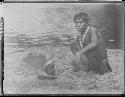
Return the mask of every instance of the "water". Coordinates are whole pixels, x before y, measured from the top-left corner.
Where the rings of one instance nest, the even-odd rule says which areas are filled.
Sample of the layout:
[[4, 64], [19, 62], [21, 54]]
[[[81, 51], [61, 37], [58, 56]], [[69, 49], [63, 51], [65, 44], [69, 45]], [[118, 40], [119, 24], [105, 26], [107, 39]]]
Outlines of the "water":
[[[18, 3], [14, 4], [9, 4], [5, 3], [4, 5], [3, 3], [3, 13], [2, 11], [5, 21], [5, 37], [9, 40], [6, 42], [11, 43], [18, 43], [19, 47], [21, 45], [25, 47], [26, 46], [30, 47], [35, 46], [41, 46], [45, 45], [45, 41], [47, 45], [55, 45], [62, 41], [60, 40], [65, 40], [67, 41], [73, 38], [73, 35], [77, 33], [76, 32], [73, 21], [73, 18], [75, 14], [81, 11], [87, 12], [89, 14], [93, 24], [98, 25], [99, 29], [103, 29], [105, 40], [108, 40], [113, 39], [117, 42], [119, 42], [119, 34], [121, 34], [119, 31], [119, 27], [120, 23], [119, 18], [120, 18], [120, 13], [118, 13], [120, 10], [119, 4], [115, 5], [116, 4], [101, 4], [97, 5], [97, 4], [86, 3], [82, 5], [82, 4], [76, 5], [78, 4], [65, 4], [61, 3], [57, 4], [52, 4], [46, 3], [48, 4], [40, 3], [42, 4], [37, 3], [33, 4], [34, 3], [28, 3], [24, 4]], [[54, 42], [56, 44], [54, 44], [50, 42]], [[105, 41], [110, 43], [109, 44], [111, 44], [109, 41]], [[106, 45], [109, 47], [108, 44]]]

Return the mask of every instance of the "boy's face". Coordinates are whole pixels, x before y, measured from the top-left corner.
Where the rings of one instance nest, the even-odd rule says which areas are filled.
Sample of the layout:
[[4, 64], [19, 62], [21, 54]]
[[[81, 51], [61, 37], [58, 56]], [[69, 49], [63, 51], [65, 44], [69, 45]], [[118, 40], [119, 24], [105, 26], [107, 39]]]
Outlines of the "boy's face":
[[77, 19], [76, 21], [75, 19], [75, 26], [78, 32], [83, 33], [85, 32], [83, 30], [86, 24], [86, 22], [81, 19]]

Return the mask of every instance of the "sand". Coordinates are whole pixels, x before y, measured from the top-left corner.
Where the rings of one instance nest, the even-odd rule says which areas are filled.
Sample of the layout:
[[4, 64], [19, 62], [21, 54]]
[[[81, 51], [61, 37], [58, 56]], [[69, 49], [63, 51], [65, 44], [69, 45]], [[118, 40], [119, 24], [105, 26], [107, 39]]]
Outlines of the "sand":
[[[61, 72], [68, 68], [72, 68], [71, 65], [72, 57], [73, 57], [71, 53], [69, 48], [63, 47], [57, 47], [53, 48], [48, 47], [44, 48], [29, 48], [29, 49], [16, 52], [10, 52], [6, 53], [7, 56], [5, 61], [4, 78], [4, 93], [7, 94], [94, 94], [122, 94], [124, 90], [124, 69], [123, 71], [124, 63], [124, 51], [123, 51], [119, 49], [107, 49], [108, 53], [108, 55], [109, 63], [113, 71], [111, 73], [107, 73], [103, 75], [96, 75], [91, 72], [87, 73], [83, 71], [80, 71], [76, 73], [72, 71], [67, 71], [63, 73]], [[45, 63], [40, 63], [40, 61], [45, 58], [39, 56], [46, 56], [47, 60], [53, 56], [55, 59], [54, 63], [56, 67], [56, 73], [58, 74], [58, 78], [54, 80], [43, 79], [39, 79], [38, 76], [38, 71], [41, 70], [42, 66]], [[31, 60], [35, 60], [35, 56], [39, 57], [36, 62], [32, 63], [34, 61]], [[26, 63], [27, 58], [30, 62], [31, 61], [30, 64], [29, 65], [27, 61]], [[31, 54], [34, 58], [30, 60], [31, 56]], [[28, 56], [30, 56], [29, 60]]]

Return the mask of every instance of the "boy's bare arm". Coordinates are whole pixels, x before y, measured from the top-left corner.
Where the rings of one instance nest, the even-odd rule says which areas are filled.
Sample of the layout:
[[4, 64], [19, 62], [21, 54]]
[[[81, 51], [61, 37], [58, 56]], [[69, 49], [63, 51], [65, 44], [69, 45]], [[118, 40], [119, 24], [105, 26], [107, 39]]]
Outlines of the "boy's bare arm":
[[79, 53], [84, 53], [89, 50], [94, 48], [94, 46], [95, 48], [98, 43], [98, 41], [96, 33], [96, 28], [92, 27], [91, 30], [91, 42], [81, 50], [80, 49]]
[[68, 44], [64, 41], [65, 42], [60, 43], [61, 45], [70, 46], [77, 42], [78, 38], [79, 37], [75, 38], [71, 40], [70, 41]]

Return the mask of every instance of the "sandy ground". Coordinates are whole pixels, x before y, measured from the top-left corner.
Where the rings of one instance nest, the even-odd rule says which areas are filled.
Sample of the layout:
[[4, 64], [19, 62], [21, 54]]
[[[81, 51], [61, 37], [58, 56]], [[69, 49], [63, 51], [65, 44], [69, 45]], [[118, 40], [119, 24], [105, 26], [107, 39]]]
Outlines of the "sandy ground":
[[[123, 81], [124, 77], [124, 72], [123, 68], [124, 62], [124, 51], [123, 51], [119, 49], [108, 49], [108, 57], [110, 65], [113, 71], [109, 73], [102, 75], [96, 75], [91, 73], [85, 73], [84, 71], [80, 71], [77, 73], [72, 72], [74, 71], [68, 71], [64, 73], [61, 73], [61, 69], [62, 71], [68, 68], [73, 68], [69, 65], [71, 64], [72, 56], [68, 48], [63, 47], [51, 48], [47, 47], [49, 48], [30, 48], [26, 50], [19, 50], [16, 52], [13, 48], [13, 53], [11, 48], [6, 48], [7, 51], [5, 55], [6, 55], [4, 70], [4, 93], [7, 94], [94, 94], [103, 94], [107, 93], [112, 94], [119, 94], [123, 93], [124, 89]], [[54, 63], [56, 68], [56, 73], [60, 74], [59, 75], [58, 78], [54, 80], [42, 79], [38, 79], [38, 71], [40, 70], [41, 62], [34, 57], [34, 62], [35, 60], [37, 61], [33, 63], [31, 56], [28, 60], [29, 55], [39, 56], [40, 55], [46, 55], [47, 58], [50, 58], [52, 55], [55, 59]]]

